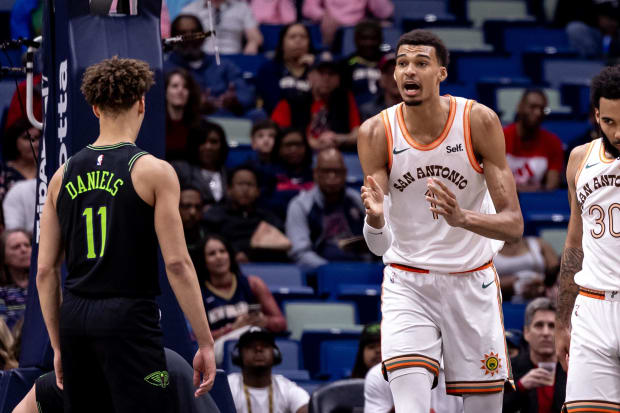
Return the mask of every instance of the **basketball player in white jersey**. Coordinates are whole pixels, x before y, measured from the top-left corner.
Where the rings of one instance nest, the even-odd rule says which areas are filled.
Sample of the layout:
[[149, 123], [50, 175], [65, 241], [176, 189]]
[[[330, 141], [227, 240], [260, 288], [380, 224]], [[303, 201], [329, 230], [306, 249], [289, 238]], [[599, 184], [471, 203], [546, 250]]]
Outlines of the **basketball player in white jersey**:
[[443, 356], [447, 394], [464, 396], [464, 413], [501, 413], [504, 384], [512, 382], [502, 322], [499, 281], [491, 261], [505, 241], [516, 241], [522, 236], [523, 224], [513, 177], [505, 159], [505, 143], [500, 121], [494, 112], [485, 106], [463, 98], [439, 95], [439, 84], [447, 78], [448, 53], [442, 41], [430, 31], [415, 30], [404, 35], [399, 39], [394, 76], [404, 102], [387, 109], [365, 122], [360, 129], [358, 152], [366, 179], [361, 191], [367, 214], [364, 235], [371, 252], [382, 256], [385, 264], [382, 300], [382, 354], [384, 375], [390, 384], [397, 413], [429, 413], [431, 387], [436, 383], [440, 360]]
[[556, 335], [556, 344], [558, 357], [564, 369], [568, 369], [565, 411], [569, 413], [576, 412], [589, 412], [616, 413], [620, 411], [620, 294], [620, 161], [620, 65], [604, 69], [591, 80], [591, 103], [594, 107], [601, 137], [587, 144], [577, 147], [571, 152], [566, 173], [571, 213], [561, 266]]

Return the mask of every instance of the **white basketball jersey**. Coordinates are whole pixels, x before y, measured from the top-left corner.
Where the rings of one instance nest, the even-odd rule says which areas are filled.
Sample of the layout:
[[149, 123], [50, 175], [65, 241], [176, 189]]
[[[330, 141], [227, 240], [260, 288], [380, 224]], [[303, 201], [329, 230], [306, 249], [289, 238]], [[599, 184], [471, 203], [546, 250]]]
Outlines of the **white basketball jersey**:
[[606, 157], [602, 137], [589, 143], [587, 154], [579, 169], [576, 179], [576, 194], [578, 203], [581, 209], [582, 225], [582, 245], [584, 256], [582, 268], [575, 276], [575, 282], [580, 286], [596, 290], [611, 291], [620, 291], [620, 161], [616, 159], [610, 159]]
[[433, 177], [444, 183], [456, 197], [461, 208], [494, 215], [495, 209], [488, 191], [482, 167], [476, 160], [471, 141], [469, 114], [474, 101], [450, 96], [450, 109], [447, 122], [440, 136], [430, 144], [424, 145], [417, 142], [409, 135], [404, 120], [404, 103], [392, 106], [381, 113], [386, 130], [390, 168], [389, 177], [389, 196], [386, 203], [386, 219], [394, 235], [392, 245], [383, 257], [385, 264], [396, 263], [439, 272], [460, 272], [479, 267], [491, 260], [503, 245], [502, 241], [489, 239], [464, 229], [450, 226], [442, 216], [434, 215], [425, 198], [428, 194], [427, 179]]

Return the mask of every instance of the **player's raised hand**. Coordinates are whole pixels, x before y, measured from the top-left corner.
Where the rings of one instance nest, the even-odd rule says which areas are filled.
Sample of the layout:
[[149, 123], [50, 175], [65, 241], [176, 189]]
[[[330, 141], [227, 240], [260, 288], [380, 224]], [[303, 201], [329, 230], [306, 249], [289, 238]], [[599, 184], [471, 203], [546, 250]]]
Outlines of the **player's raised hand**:
[[199, 348], [194, 357], [193, 362], [194, 375], [193, 378], [194, 386], [198, 388], [195, 392], [195, 397], [198, 397], [208, 392], [212, 388], [216, 374], [216, 370], [213, 345], [209, 346], [204, 346]]
[[366, 185], [361, 187], [361, 197], [368, 216], [375, 218], [383, 218], [383, 208], [384, 192], [380, 186], [373, 177], [368, 175]]
[[567, 327], [559, 324], [555, 330], [555, 341], [557, 358], [565, 372], [568, 370], [569, 351], [571, 338], [570, 333], [570, 329]]
[[426, 199], [430, 204], [430, 210], [434, 213], [443, 216], [448, 224], [454, 227], [463, 227], [465, 220], [465, 216], [459, 205], [455, 195], [451, 192], [445, 184], [440, 181], [430, 177], [428, 180], [427, 186], [433, 195], [433, 198], [427, 195]]

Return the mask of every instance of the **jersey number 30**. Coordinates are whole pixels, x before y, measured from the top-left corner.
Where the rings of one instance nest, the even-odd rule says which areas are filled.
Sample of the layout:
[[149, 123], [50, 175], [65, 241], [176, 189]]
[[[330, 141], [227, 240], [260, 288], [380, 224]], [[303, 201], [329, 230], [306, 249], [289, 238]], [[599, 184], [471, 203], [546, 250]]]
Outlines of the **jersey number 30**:
[[[93, 216], [93, 207], [87, 207], [82, 214], [86, 220], [87, 256], [88, 259], [92, 259], [97, 257], [95, 250]], [[101, 227], [101, 245], [99, 257], [102, 257], [104, 253], [106, 241], [106, 230], [107, 206], [101, 206], [97, 211], [97, 215], [100, 215]]]

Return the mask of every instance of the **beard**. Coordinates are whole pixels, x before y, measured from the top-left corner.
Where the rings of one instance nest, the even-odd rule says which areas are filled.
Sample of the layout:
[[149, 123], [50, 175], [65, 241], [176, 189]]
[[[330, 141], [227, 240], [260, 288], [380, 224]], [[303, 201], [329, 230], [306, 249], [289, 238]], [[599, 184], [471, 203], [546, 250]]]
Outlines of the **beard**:
[[422, 104], [422, 102], [421, 100], [417, 101], [410, 101], [404, 100], [405, 105], [408, 106], [418, 106]]
[[598, 124], [598, 129], [600, 134], [603, 138], [603, 143], [605, 151], [614, 158], [616, 159], [620, 158], [620, 150], [612, 144], [608, 137], [606, 135], [602, 130], [602, 128]]

